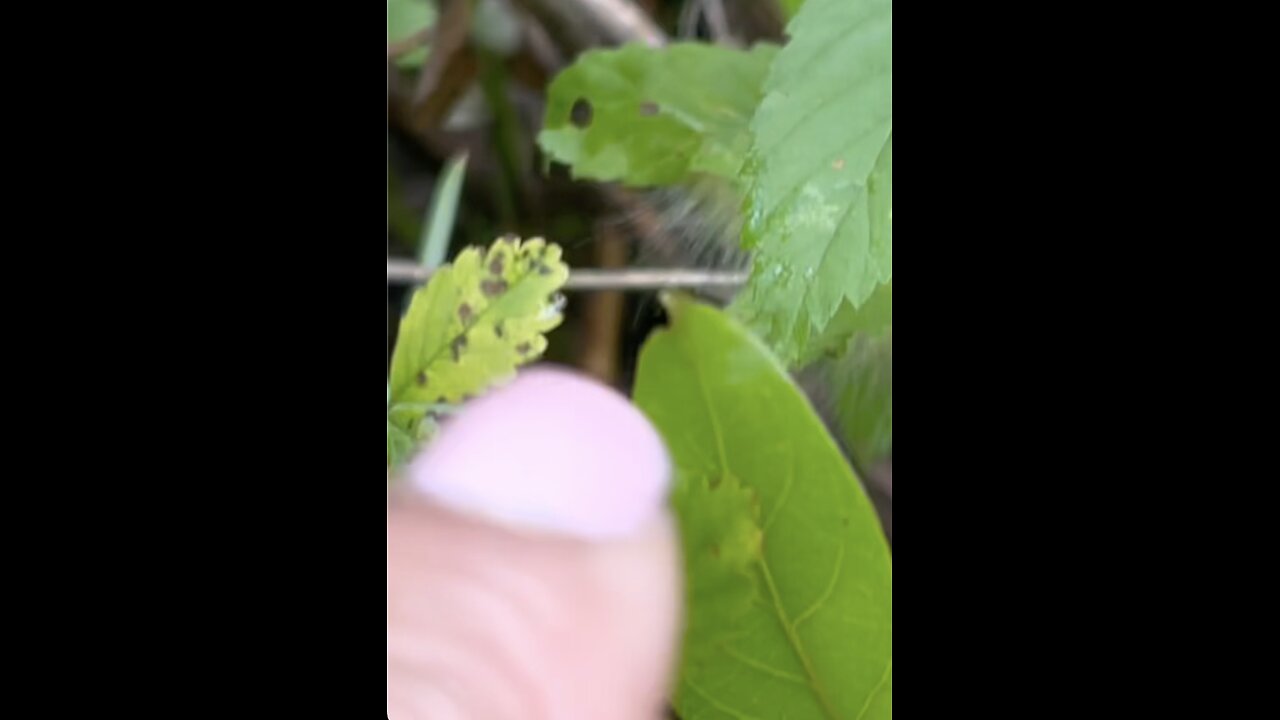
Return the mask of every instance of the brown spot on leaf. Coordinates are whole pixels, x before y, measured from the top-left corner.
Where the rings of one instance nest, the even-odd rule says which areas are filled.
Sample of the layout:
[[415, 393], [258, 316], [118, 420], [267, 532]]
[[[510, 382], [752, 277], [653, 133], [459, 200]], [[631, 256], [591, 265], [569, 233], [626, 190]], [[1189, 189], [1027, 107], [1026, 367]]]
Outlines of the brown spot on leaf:
[[494, 275], [500, 276], [504, 269], [504, 257], [500, 254], [493, 258], [489, 265], [489, 271]]
[[570, 122], [577, 128], [586, 128], [591, 122], [593, 114], [593, 109], [589, 101], [584, 98], [579, 98], [574, 103], [570, 112]]
[[842, 170], [845, 166], [845, 161], [843, 158], [839, 158], [832, 162], [832, 168], [838, 171]]
[[710, 547], [710, 553], [713, 558], [719, 559], [720, 555], [720, 549], [718, 544], [712, 544]]
[[465, 334], [457, 336], [452, 342], [450, 346], [454, 362], [459, 362], [462, 351], [467, 347], [467, 342]]
[[469, 323], [469, 322], [473, 316], [473, 311], [469, 304], [463, 302], [458, 309], [458, 315], [461, 321], [465, 324]]
[[657, 103], [652, 101], [643, 101], [639, 107], [639, 112], [641, 116], [653, 116], [659, 113], [659, 107]]
[[539, 262], [535, 264], [536, 270], [539, 275], [546, 276], [551, 274], [552, 272], [551, 268], [543, 263]]
[[416, 379], [417, 385], [424, 387], [428, 384], [428, 379], [427, 375], [425, 371], [421, 371], [417, 374]]
[[487, 279], [481, 282], [481, 291], [488, 297], [495, 297], [501, 294], [507, 290], [508, 284], [505, 279]]
[[496, 337], [501, 338], [504, 336], [504, 325], [502, 321], [497, 321], [494, 326], [494, 332]]
[[523, 355], [527, 355], [531, 350], [531, 345], [527, 342], [517, 345], [516, 350], [519, 354]]

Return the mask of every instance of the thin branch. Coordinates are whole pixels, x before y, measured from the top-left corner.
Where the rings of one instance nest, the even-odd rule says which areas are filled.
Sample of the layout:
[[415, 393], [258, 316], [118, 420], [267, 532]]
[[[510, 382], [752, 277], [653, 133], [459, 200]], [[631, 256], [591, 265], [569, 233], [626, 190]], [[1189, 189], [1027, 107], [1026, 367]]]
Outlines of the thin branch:
[[[599, 291], [603, 290], [644, 291], [671, 289], [700, 289], [722, 287], [736, 287], [744, 285], [750, 273], [678, 268], [666, 269], [628, 268], [615, 270], [581, 269], [572, 270], [564, 289], [572, 291]], [[411, 261], [403, 260], [387, 260], [387, 280], [389, 285], [410, 285], [424, 283], [430, 278], [431, 271]]]
[[736, 40], [732, 35], [723, 5], [721, 0], [701, 0], [700, 4], [703, 16], [706, 21], [713, 40], [719, 43], [736, 44]]
[[654, 47], [663, 46], [666, 42], [665, 33], [637, 6], [628, 0], [577, 0], [584, 10], [592, 14], [597, 23], [603, 28], [618, 42], [624, 42], [637, 40]]
[[599, 45], [616, 45], [632, 42], [639, 42], [655, 47], [666, 44], [667, 38], [660, 28], [637, 6], [629, 0], [519, 0], [542, 24], [546, 30], [555, 34], [557, 41], [570, 57], [580, 50]]
[[[619, 353], [624, 324], [625, 295], [618, 291], [604, 291], [588, 294], [586, 302], [579, 308], [582, 315], [579, 367], [606, 384], [614, 384], [618, 377]], [[602, 269], [616, 270], [626, 268], [628, 259], [628, 246], [625, 238], [617, 228], [603, 222], [598, 222], [593, 245], [594, 264]]]
[[396, 42], [388, 43], [387, 48], [388, 62], [393, 61], [425, 45], [431, 36], [431, 28], [427, 27], [422, 30]]

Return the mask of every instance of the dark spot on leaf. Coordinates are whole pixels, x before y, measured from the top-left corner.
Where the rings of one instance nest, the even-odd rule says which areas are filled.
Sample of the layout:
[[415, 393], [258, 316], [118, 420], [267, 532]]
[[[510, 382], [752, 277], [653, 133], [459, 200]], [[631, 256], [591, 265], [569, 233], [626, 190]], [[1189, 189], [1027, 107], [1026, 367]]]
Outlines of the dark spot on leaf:
[[428, 382], [428, 378], [425, 371], [420, 371], [416, 377], [416, 381], [419, 386], [425, 387]]
[[591, 123], [593, 112], [590, 102], [583, 98], [579, 98], [574, 103], [570, 112], [570, 121], [576, 127], [580, 128], [585, 128]]
[[493, 258], [489, 265], [489, 271], [494, 275], [501, 275], [504, 269], [504, 257], [499, 254]]
[[657, 103], [652, 101], [645, 101], [640, 104], [639, 111], [641, 116], [653, 116], [659, 113], [659, 107]]
[[494, 326], [494, 332], [497, 338], [502, 338], [504, 335], [504, 325], [502, 321], [497, 321]]
[[535, 266], [538, 274], [544, 276], [550, 275], [552, 272], [551, 268], [544, 263], [538, 262]]
[[473, 315], [473, 311], [469, 304], [463, 302], [458, 309], [458, 315], [461, 321], [465, 324], [469, 322]]
[[509, 284], [503, 279], [487, 279], [481, 282], [481, 291], [488, 297], [494, 297], [501, 294], [507, 290]]
[[527, 342], [517, 345], [516, 350], [519, 354], [524, 355], [528, 354], [531, 350], [531, 345]]
[[710, 546], [710, 553], [712, 557], [718, 559], [720, 556], [720, 549], [717, 543]]
[[454, 362], [459, 362], [462, 351], [466, 349], [467, 343], [465, 333], [464, 335], [460, 335], [453, 340], [450, 345]]
[[851, 520], [847, 517], [843, 518], [842, 519], [842, 525], [848, 528], [850, 521]]

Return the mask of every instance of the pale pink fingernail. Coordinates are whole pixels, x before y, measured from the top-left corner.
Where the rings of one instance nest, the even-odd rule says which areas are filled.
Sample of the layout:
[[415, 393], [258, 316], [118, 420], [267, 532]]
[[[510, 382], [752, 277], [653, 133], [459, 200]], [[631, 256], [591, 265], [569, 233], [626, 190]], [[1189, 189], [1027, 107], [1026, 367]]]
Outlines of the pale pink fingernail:
[[606, 539], [634, 534], [660, 511], [665, 501], [671, 470], [667, 452], [658, 432], [623, 395], [591, 379], [569, 371], [542, 366], [525, 370], [514, 382], [468, 404], [462, 412], [446, 421], [440, 432], [409, 468], [409, 480], [418, 492], [451, 509], [483, 517], [508, 526], [591, 539]]

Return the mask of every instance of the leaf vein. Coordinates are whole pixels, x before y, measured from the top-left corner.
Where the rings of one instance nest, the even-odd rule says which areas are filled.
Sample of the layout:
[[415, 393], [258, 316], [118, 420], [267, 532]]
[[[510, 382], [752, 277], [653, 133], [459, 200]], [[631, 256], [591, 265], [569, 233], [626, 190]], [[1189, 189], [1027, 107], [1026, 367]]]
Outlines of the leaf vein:
[[808, 685], [807, 681], [804, 677], [778, 669], [743, 654], [728, 645], [721, 646], [727, 655], [746, 666], [780, 679], [802, 685]]
[[879, 695], [884, 688], [891, 673], [892, 665], [892, 658], [890, 658], [880, 680], [870, 694], [856, 718], [856, 720], [861, 720], [865, 715], [872, 703]]
[[769, 529], [780, 513], [789, 498], [794, 480], [795, 471], [794, 458], [794, 449], [789, 443], [787, 446], [791, 460], [788, 464], [788, 471], [783, 488], [778, 500], [766, 521], [761, 530], [762, 534], [767, 533]]
[[763, 557], [759, 560], [762, 573], [773, 600], [775, 612], [791, 647], [805, 671], [809, 685], [823, 711], [830, 720], [839, 720], [838, 715], [818, 677], [783, 604], [770, 570], [767, 559]]
[[824, 591], [812, 605], [793, 621], [793, 626], [798, 630], [800, 625], [814, 615], [830, 598], [833, 593], [843, 568], [843, 562], [845, 551], [845, 545], [839, 544], [837, 557], [832, 575]]
[[686, 677], [685, 684], [693, 690], [700, 696], [717, 709], [739, 720], [759, 720], [759, 719], [736, 710], [724, 704], [715, 698], [691, 680]]

